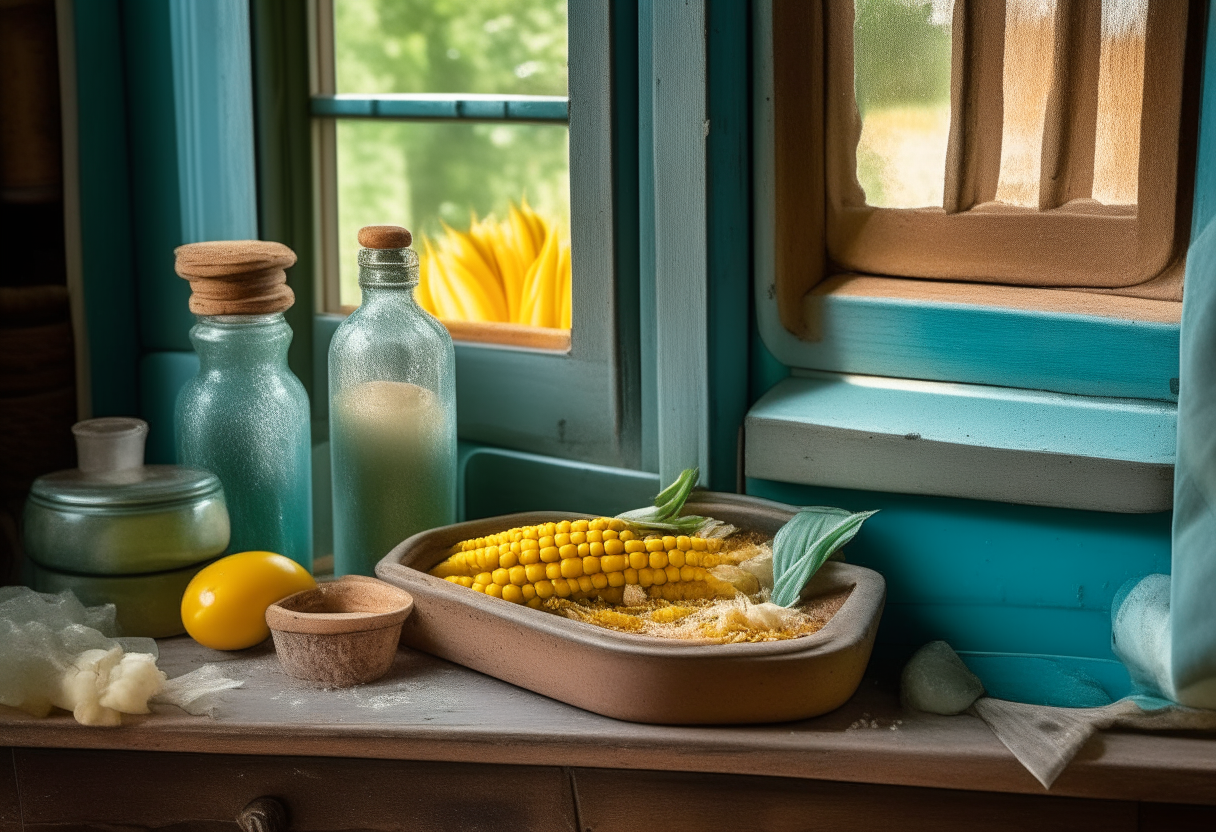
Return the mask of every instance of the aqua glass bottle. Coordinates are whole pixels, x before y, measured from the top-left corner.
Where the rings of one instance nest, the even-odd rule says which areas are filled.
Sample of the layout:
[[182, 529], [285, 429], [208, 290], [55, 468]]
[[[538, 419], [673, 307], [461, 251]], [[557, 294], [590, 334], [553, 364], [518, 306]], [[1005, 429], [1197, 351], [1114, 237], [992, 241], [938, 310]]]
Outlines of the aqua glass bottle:
[[178, 463], [208, 470], [218, 475], [226, 494], [231, 522], [230, 552], [262, 550], [283, 554], [310, 570], [312, 566], [312, 527], [310, 410], [307, 392], [286, 363], [292, 332], [281, 313], [262, 314], [200, 316], [189, 335], [201, 362], [198, 374], [180, 391], [176, 406]]
[[417, 532], [456, 522], [456, 417], [453, 343], [445, 327], [417, 304], [413, 294], [419, 279], [419, 261], [405, 228], [376, 226], [380, 233], [359, 232], [361, 247], [358, 256], [362, 303], [335, 331], [329, 353], [330, 429], [334, 516], [335, 574], [373, 574], [375, 563], [401, 541]]

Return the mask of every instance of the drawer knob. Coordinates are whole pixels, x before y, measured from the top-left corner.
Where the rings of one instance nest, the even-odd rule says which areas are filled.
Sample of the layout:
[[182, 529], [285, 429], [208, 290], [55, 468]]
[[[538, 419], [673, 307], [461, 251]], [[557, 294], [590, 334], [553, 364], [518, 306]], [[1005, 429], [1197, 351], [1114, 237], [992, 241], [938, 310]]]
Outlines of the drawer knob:
[[288, 825], [287, 813], [283, 804], [274, 798], [268, 797], [259, 797], [250, 802], [240, 813], [237, 818], [237, 822], [242, 832], [286, 832]]

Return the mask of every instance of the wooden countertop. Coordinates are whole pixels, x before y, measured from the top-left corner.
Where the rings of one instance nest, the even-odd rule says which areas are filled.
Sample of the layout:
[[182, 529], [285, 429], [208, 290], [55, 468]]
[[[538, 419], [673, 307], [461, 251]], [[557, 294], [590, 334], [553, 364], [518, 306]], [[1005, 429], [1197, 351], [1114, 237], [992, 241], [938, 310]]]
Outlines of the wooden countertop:
[[[124, 717], [123, 727], [110, 729], [81, 727], [66, 713], [39, 720], [11, 709], [0, 708], [0, 746], [315, 756], [749, 774], [866, 783], [1037, 794], [1045, 791], [979, 719], [969, 716], [941, 717], [902, 710], [893, 692], [868, 679], [847, 705], [829, 715], [802, 722], [752, 727], [687, 727], [632, 724], [592, 714], [419, 652], [401, 648], [390, 674], [376, 683], [347, 690], [325, 691], [283, 675], [269, 643], [240, 653], [213, 652], [184, 637], [162, 641], [160, 665], [172, 678], [214, 661], [230, 676], [245, 680], [244, 687], [212, 695], [213, 716], [190, 716], [171, 706], [157, 706], [150, 716]], [[1053, 786], [1049, 794], [1162, 802], [1216, 804], [1216, 739], [1200, 736], [1106, 732], [1092, 739]]]

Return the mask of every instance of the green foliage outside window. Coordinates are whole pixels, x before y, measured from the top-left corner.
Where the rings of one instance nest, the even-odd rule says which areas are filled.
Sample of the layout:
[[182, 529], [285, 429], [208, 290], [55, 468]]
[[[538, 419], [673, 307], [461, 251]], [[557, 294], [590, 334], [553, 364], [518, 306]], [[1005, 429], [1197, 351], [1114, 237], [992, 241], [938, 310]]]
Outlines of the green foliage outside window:
[[[457, 229], [467, 229], [471, 215], [505, 217], [508, 204], [526, 198], [535, 209], [568, 227], [569, 205], [568, 131], [564, 125], [343, 120], [338, 123], [338, 194], [342, 303], [358, 303], [355, 232], [362, 225], [375, 222], [403, 222], [419, 235], [440, 236], [443, 222]], [[441, 93], [567, 95], [567, 25], [565, 0], [338, 0], [334, 3], [336, 91], [349, 94]]]

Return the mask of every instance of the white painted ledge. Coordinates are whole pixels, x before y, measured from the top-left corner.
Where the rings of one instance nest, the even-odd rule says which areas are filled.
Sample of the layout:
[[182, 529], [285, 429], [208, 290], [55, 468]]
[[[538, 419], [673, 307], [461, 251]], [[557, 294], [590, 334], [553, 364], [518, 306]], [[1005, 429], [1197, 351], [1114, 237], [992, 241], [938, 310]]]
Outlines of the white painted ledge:
[[772, 388], [749, 412], [745, 425], [746, 476], [818, 486], [957, 497], [1056, 507], [1132, 513], [1160, 512], [1171, 508], [1177, 413], [1173, 403], [1145, 400], [1086, 397], [1007, 388], [801, 371]]

